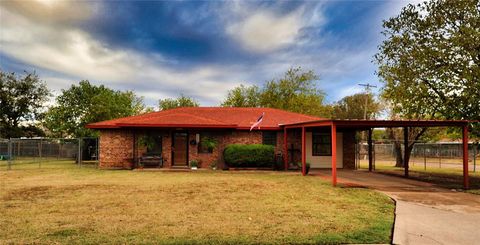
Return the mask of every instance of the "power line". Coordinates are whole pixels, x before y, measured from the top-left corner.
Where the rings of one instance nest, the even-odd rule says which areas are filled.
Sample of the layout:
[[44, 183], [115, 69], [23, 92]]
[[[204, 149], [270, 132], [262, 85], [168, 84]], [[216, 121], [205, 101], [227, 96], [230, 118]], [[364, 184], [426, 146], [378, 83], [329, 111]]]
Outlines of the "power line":
[[368, 96], [371, 92], [371, 88], [376, 88], [378, 87], [369, 83], [363, 83], [357, 85], [361, 86], [365, 88], [366, 97], [365, 95], [365, 99], [364, 116], [365, 121], [367, 118], [367, 114], [368, 100]]

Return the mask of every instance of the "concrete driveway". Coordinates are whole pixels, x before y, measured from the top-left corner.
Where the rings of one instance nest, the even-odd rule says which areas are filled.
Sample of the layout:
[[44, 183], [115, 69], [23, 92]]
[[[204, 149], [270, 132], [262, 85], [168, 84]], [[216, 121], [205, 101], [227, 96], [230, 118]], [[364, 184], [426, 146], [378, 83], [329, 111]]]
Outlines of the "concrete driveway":
[[[340, 183], [352, 186], [363, 186], [377, 190], [388, 195], [396, 201], [396, 213], [393, 242], [395, 244], [480, 244], [480, 195], [470, 194], [447, 189], [441, 188], [429, 183], [364, 171], [338, 170], [338, 181]], [[312, 174], [330, 180], [330, 171], [322, 170], [313, 170]]]

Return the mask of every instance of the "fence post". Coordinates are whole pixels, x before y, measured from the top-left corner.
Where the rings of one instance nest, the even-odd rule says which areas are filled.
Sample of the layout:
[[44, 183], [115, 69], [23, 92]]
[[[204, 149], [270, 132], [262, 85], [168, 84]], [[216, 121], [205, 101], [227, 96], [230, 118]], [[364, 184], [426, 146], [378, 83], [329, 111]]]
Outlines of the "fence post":
[[439, 159], [439, 168], [441, 168], [442, 159], [441, 148], [441, 144], [438, 144], [437, 151], [438, 151]]
[[11, 137], [8, 141], [8, 165], [7, 169], [10, 170], [11, 170], [12, 158], [12, 142]]
[[42, 139], [40, 139], [39, 150], [39, 168], [41, 168], [42, 156], [42, 149], [43, 151], [42, 146]]
[[424, 171], [426, 171], [426, 164], [427, 160], [426, 155], [426, 144], [425, 141], [423, 145], [424, 145], [423, 154], [424, 152], [423, 156], [424, 154]]
[[96, 140], [96, 166], [98, 169], [100, 157], [99, 156], [99, 137], [97, 137]]
[[477, 171], [476, 170], [476, 159], [477, 149], [478, 145], [474, 143], [473, 146], [473, 172]]
[[79, 138], [78, 141], [78, 154], [77, 156], [78, 166], [81, 167], [81, 163], [82, 159], [81, 154], [81, 144], [82, 138]]
[[410, 160], [412, 161], [412, 165], [415, 166], [415, 142], [414, 145], [413, 144]]

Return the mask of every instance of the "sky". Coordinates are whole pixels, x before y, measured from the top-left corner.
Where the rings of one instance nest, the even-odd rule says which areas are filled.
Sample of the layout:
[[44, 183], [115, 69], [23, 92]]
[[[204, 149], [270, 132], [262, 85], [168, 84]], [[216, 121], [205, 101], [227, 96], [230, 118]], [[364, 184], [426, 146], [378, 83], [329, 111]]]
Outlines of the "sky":
[[314, 84], [326, 93], [326, 102], [330, 103], [363, 90], [357, 83], [369, 83], [382, 87], [375, 73], [376, 67], [372, 60], [382, 39], [382, 21], [398, 14], [407, 1], [127, 1], [91, 1], [35, 0], [11, 1], [0, 1], [0, 67], [2, 71], [19, 73], [35, 71], [55, 95], [84, 79], [96, 85], [102, 84], [117, 90], [131, 90], [144, 98], [147, 105], [156, 106], [159, 99], [174, 98], [182, 94], [193, 97], [203, 106], [219, 105], [229, 90], [241, 84], [261, 86], [265, 81], [281, 77], [290, 67], [301, 67], [305, 70], [312, 70], [321, 78]]

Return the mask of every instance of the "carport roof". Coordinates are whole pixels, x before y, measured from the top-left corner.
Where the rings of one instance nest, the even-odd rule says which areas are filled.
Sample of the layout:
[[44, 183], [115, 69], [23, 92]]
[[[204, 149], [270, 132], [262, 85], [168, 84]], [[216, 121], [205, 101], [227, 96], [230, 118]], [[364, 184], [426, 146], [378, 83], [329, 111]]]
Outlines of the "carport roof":
[[324, 126], [335, 125], [342, 128], [380, 128], [403, 127], [441, 127], [464, 126], [473, 121], [465, 120], [370, 120], [348, 119], [335, 119], [331, 120], [317, 120], [295, 123], [281, 125], [287, 128], [309, 127]]

